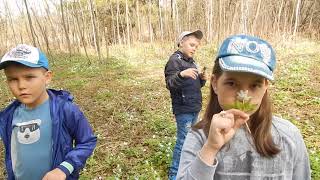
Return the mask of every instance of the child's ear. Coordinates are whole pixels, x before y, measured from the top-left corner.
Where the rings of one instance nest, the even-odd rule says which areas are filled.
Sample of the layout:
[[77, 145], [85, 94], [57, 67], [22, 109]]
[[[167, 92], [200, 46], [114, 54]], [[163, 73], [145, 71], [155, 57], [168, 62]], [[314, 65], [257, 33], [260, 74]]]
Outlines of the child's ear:
[[217, 79], [215, 75], [213, 73], [211, 76], [211, 85], [215, 93], [217, 94]]
[[270, 84], [269, 80], [265, 79], [265, 83], [267, 90], [269, 87], [269, 82]]
[[46, 85], [48, 85], [51, 81], [53, 75], [52, 71], [50, 71], [48, 70], [45, 74], [46, 81]]

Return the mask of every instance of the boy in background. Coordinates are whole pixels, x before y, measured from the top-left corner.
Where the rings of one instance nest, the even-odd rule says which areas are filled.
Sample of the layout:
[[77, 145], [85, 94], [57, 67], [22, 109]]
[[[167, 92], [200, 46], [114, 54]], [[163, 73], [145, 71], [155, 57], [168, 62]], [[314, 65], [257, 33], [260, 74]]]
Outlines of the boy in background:
[[165, 67], [165, 74], [166, 86], [170, 92], [172, 103], [172, 108], [177, 124], [177, 138], [173, 154], [172, 163], [169, 172], [169, 180], [174, 180], [178, 170], [181, 150], [185, 137], [191, 126], [196, 122], [202, 106], [202, 98], [201, 89], [205, 84], [207, 79], [207, 75], [200, 71], [199, 67], [197, 66], [193, 57], [198, 47], [203, 36], [203, 33], [199, 30], [193, 32], [187, 31], [182, 32], [179, 36], [176, 43], [179, 49], [171, 55]]

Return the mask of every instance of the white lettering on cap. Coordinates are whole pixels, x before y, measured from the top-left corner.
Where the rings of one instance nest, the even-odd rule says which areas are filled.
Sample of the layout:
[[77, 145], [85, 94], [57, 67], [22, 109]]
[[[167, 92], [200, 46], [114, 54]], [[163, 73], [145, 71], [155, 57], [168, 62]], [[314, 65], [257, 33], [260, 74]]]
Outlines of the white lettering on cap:
[[271, 49], [265, 44], [261, 44], [259, 45], [261, 53], [263, 60], [266, 64], [270, 64], [271, 58]]
[[23, 45], [19, 45], [15, 48], [6, 54], [2, 60], [2, 62], [7, 61], [26, 61], [35, 64], [37, 64], [39, 59], [39, 54], [37, 48], [22, 44]]
[[[255, 54], [255, 53], [259, 52], [259, 46], [257, 42], [253, 41], [248, 41], [246, 44], [246, 50], [251, 53]], [[252, 44], [255, 46], [250, 45]]]
[[228, 46], [227, 52], [230, 53], [234, 54], [238, 54], [242, 52], [243, 52], [243, 51], [245, 44], [245, 39], [238, 38], [236, 39], [232, 39]]
[[271, 58], [271, 50], [267, 45], [263, 43], [259, 44], [258, 42], [254, 41], [250, 41], [247, 39], [235, 38], [237, 39], [232, 39], [228, 46], [227, 51], [227, 53], [236, 54], [241, 54], [245, 55], [247, 53], [251, 53], [251, 55], [257, 56], [261, 56], [264, 63], [266, 64], [270, 64]]

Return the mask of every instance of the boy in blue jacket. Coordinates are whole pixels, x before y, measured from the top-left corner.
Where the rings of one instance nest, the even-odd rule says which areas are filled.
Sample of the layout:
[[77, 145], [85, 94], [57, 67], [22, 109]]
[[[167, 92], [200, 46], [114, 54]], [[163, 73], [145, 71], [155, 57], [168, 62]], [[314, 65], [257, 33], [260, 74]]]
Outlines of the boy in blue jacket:
[[0, 69], [4, 69], [9, 89], [17, 99], [6, 108], [0, 112], [0, 134], [5, 147], [5, 162], [8, 179], [30, 179], [34, 180], [38, 179], [47, 180], [78, 179], [80, 169], [83, 168], [87, 159], [92, 153], [96, 145], [97, 139], [92, 130], [86, 118], [77, 105], [72, 102], [73, 98], [67, 91], [59, 91], [46, 88], [52, 77], [52, 73], [49, 69], [48, 61], [45, 55], [38, 49], [28, 45], [20, 44], [5, 54], [0, 62]]

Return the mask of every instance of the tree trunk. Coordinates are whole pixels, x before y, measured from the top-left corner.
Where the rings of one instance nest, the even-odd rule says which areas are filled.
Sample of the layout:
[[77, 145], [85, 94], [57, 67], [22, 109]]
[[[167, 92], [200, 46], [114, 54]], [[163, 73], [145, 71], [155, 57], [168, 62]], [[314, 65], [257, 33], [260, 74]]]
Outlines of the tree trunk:
[[107, 59], [109, 59], [109, 41], [108, 32], [107, 34], [108, 30], [106, 26], [104, 29], [104, 31], [105, 43], [107, 55]]
[[39, 28], [41, 32], [46, 45], [46, 49], [49, 55], [50, 53], [51, 55], [51, 51], [50, 49], [48, 37], [45, 27], [42, 27], [42, 26], [38, 19], [34, 10], [33, 9], [32, 7], [31, 10], [34, 16], [36, 22], [39, 27]]
[[293, 3], [292, 1], [292, 11], [290, 20], [289, 29], [290, 27], [289, 33], [292, 34], [293, 34], [293, 30], [292, 30], [294, 23], [293, 23], [295, 12], [295, 7], [296, 7]]
[[162, 13], [162, 9], [160, 4], [161, 0], [158, 1], [159, 7], [158, 5], [159, 11], [159, 20], [160, 30], [161, 42], [163, 42], [163, 22]]
[[301, 0], [297, 0], [297, 2], [295, 14], [295, 22], [293, 36], [295, 37], [296, 36], [297, 28], [299, 21], [299, 16], [300, 8]]
[[139, 6], [139, 0], [136, 0], [136, 9], [137, 19], [138, 33], [138, 40], [141, 41], [142, 40], [141, 33], [141, 29], [140, 14], [140, 6], [139, 8], [140, 4]]
[[218, 22], [217, 31], [218, 34], [217, 43], [220, 43], [220, 37], [223, 37], [222, 33], [223, 33], [221, 30], [222, 25], [223, 27], [222, 19], [222, 15], [223, 17], [222, 12], [223, 14], [222, 9], [222, 0], [219, 0], [219, 13], [218, 20], [219, 18]]
[[63, 5], [63, 0], [60, 0], [61, 13], [62, 23], [65, 35], [65, 36], [67, 43], [69, 54], [70, 57], [72, 54], [71, 46], [69, 37], [68, 32], [67, 26], [65, 22], [64, 10]]
[[149, 24], [148, 22], [149, 26], [148, 25], [149, 28], [149, 33], [150, 43], [153, 43], [153, 33], [152, 24], [151, 17], [152, 19], [151, 14], [152, 4], [151, 0], [149, 0], [148, 7], [149, 7], [148, 10], [149, 15], [148, 18]]
[[277, 34], [279, 35], [280, 34], [280, 30], [281, 16], [282, 10], [283, 8], [284, 0], [281, 0], [281, 3], [279, 9], [277, 21]]
[[[309, 22], [308, 28], [309, 32], [311, 32], [313, 35], [312, 31], [313, 21], [314, 14], [316, 10], [315, 2], [316, 3], [315, 1], [314, 4], [312, 6], [312, 11]], [[314, 0], [316, 1], [318, 0]]]
[[7, 1], [4, 1], [5, 8], [6, 12], [7, 17], [8, 16], [10, 23], [11, 28], [13, 33], [13, 36], [15, 44], [18, 44], [17, 36], [16, 34], [14, 25], [12, 19], [11, 11], [9, 9]]
[[[80, 41], [83, 46], [87, 60], [88, 60], [88, 64], [90, 65], [91, 64], [91, 60], [88, 55], [87, 50], [87, 45], [84, 34], [85, 29], [84, 26], [84, 21], [83, 19], [81, 23], [78, 16], [78, 14], [74, 13], [74, 17], [75, 15], [76, 22], [80, 36]], [[81, 17], [84, 18], [83, 15], [82, 7], [81, 4], [80, 0], [78, 0], [79, 8], [80, 8], [79, 10], [81, 14]]]
[[127, 29], [126, 27], [127, 31], [126, 35], [127, 33], [127, 44], [130, 49], [130, 33], [129, 18], [129, 11], [128, 4], [128, 0], [124, 1], [126, 2], [126, 25]]
[[33, 27], [31, 18], [29, 12], [27, 2], [28, 1], [24, 0], [24, 3], [25, 5], [28, 18], [29, 25], [32, 37], [33, 46], [37, 47], [36, 46], [36, 42], [34, 28]]
[[136, 9], [137, 19], [138, 33], [138, 40], [141, 41], [142, 40], [141, 33], [141, 29], [140, 14], [140, 9], [139, 0], [136, 0]]
[[117, 24], [117, 29], [118, 43], [121, 44], [120, 29], [119, 18], [120, 14], [119, 5], [119, 0], [117, 0], [117, 14], [116, 18]]
[[[112, 31], [112, 35], [111, 39], [113, 44], [117, 43], [115, 42], [116, 36], [116, 32], [114, 18], [113, 6], [111, 2], [110, 4], [111, 18], [111, 25]], [[107, 6], [107, 3], [106, 4]]]
[[210, 4], [209, 17], [209, 25], [210, 29], [209, 27], [210, 31], [208, 33], [209, 38], [208, 38], [210, 43], [211, 40], [212, 42], [213, 36], [213, 21], [214, 17], [213, 16], [214, 0], [210, 0]]
[[75, 11], [78, 9], [73, 5], [77, 2], [73, 2], [72, 4], [71, 2], [71, 13], [70, 18], [72, 18], [73, 25], [72, 26], [73, 29], [71, 30], [73, 35], [74, 43], [79, 47], [76, 49], [77, 53], [81, 53], [81, 40], [80, 35], [81, 37], [80, 33], [81, 34], [77, 27], [78, 27], [78, 23]]
[[253, 20], [251, 32], [253, 35], [254, 33], [257, 29], [256, 28], [256, 22], [258, 18], [260, 10], [261, 4], [261, 0], [259, 0], [258, 3], [256, 10], [256, 12]]
[[[54, 43], [57, 43], [58, 45], [59, 50], [61, 50], [60, 37], [59, 39], [60, 35], [57, 33], [56, 32], [55, 25], [54, 27], [53, 23], [49, 9], [49, 4], [48, 6], [47, 0], [46, 0], [44, 1], [46, 5], [45, 9], [47, 17], [48, 20], [51, 28], [51, 36], [52, 34], [55, 38], [54, 39]], [[49, 35], [48, 40], [50, 40], [50, 36]], [[58, 38], [56, 38], [57, 36]]]
[[248, 8], [248, 3], [247, 5], [248, 1], [246, 0], [241, 0], [241, 22], [240, 20], [241, 26], [241, 33], [242, 33], [246, 34], [247, 32], [247, 24], [248, 10], [247, 12]]
[[180, 21], [181, 21], [179, 17], [179, 12], [178, 8], [177, 1], [175, 0], [175, 14], [176, 12], [175, 17], [176, 31], [178, 35], [181, 31]]
[[97, 28], [96, 23], [95, 8], [93, 4], [92, 0], [89, 0], [89, 4], [91, 15], [91, 19], [93, 31], [93, 35], [95, 47], [96, 51], [98, 55], [99, 61], [102, 62], [101, 51], [100, 53], [99, 37]]
[[79, 21], [81, 20], [81, 22], [82, 26], [81, 26], [83, 30], [82, 33], [84, 45], [84, 47], [86, 50], [89, 43], [89, 38], [86, 38], [86, 34], [90, 34], [85, 32], [87, 31], [86, 30], [88, 29], [86, 25], [87, 23], [85, 19], [85, 14], [84, 16], [82, 5], [81, 0], [78, 0], [78, 2], [80, 10], [81, 15]]
[[187, 25], [187, 29], [189, 29], [190, 31], [191, 27], [191, 15], [190, 11], [191, 7], [190, 8], [191, 5], [190, 0], [186, 0], [187, 5], [186, 9], [187, 7], [186, 12], [187, 10], [187, 21], [188, 19]]

